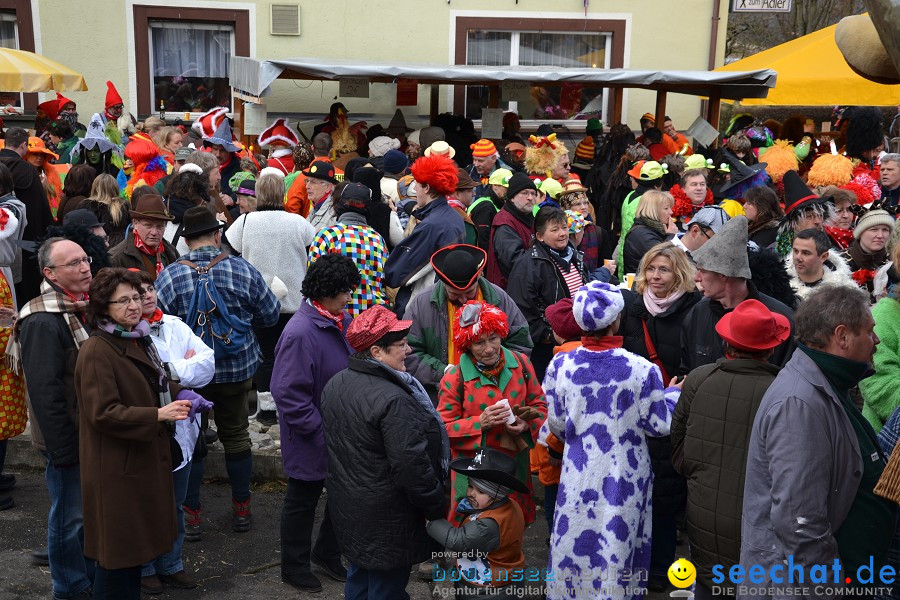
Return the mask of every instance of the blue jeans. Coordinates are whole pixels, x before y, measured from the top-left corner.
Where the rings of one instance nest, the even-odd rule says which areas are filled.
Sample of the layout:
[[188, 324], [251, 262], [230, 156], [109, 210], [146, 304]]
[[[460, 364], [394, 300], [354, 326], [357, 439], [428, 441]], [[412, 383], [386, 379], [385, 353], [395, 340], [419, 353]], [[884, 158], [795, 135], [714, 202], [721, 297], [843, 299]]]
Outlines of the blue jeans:
[[347, 574], [347, 580], [345, 586], [345, 600], [409, 600], [409, 596], [405, 590], [409, 580], [412, 565], [390, 570], [370, 570], [359, 568], [350, 562]]
[[91, 587], [94, 576], [95, 563], [84, 556], [83, 529], [83, 515], [80, 479], [80, 468], [76, 466], [60, 469], [54, 467], [50, 458], [45, 454], [47, 461], [45, 476], [51, 504], [48, 519], [48, 552], [51, 571], [52, 593], [57, 598], [71, 598], [87, 590]]
[[143, 578], [154, 574], [165, 575], [171, 575], [184, 569], [182, 555], [185, 533], [183, 504], [187, 493], [192, 464], [190, 462], [182, 468], [172, 473], [174, 490], [174, 498], [176, 510], [176, 519], [178, 527], [178, 535], [171, 550], [152, 561], [143, 565], [141, 574]]

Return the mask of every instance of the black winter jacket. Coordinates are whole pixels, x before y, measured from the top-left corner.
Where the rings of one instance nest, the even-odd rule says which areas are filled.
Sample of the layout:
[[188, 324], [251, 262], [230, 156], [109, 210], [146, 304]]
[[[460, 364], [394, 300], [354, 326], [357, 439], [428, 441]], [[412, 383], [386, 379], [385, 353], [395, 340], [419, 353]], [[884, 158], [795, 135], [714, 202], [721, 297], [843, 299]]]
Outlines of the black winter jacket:
[[425, 531], [426, 520], [445, 518], [448, 507], [445, 497], [447, 487], [440, 467], [442, 438], [441, 425], [412, 395], [412, 390], [384, 365], [351, 357], [348, 368], [335, 375], [326, 385], [322, 394], [321, 408], [329, 460], [329, 473], [327, 481], [329, 512], [341, 550], [353, 564], [365, 569], [386, 570], [410, 566], [430, 558], [432, 552], [441, 550]]
[[[681, 350], [681, 325], [687, 314], [703, 297], [700, 292], [688, 292], [674, 302], [666, 311], [655, 317], [651, 316], [645, 306], [643, 297], [627, 291], [623, 292], [634, 296], [634, 301], [628, 304], [619, 332], [623, 339], [623, 348], [650, 360], [650, 355], [645, 343], [643, 323], [647, 322], [647, 329], [658, 356], [670, 377], [676, 373], [679, 365]], [[659, 514], [676, 514], [683, 510], [686, 502], [687, 490], [685, 478], [674, 470], [672, 463], [672, 441], [670, 435], [658, 438], [646, 437], [654, 476], [653, 499], [653, 512]], [[668, 380], [664, 380], [664, 385], [668, 385]]]
[[[624, 267], [625, 273], [636, 273], [638, 269], [640, 262], [646, 252], [656, 245], [665, 241], [672, 237], [640, 223], [640, 219], [636, 219], [634, 225], [625, 237], [624, 246]], [[619, 277], [625, 277], [623, 272]]]
[[702, 366], [688, 374], [672, 419], [671, 438], [677, 450], [674, 462], [688, 479], [687, 528], [691, 544], [691, 559], [697, 570], [699, 580], [712, 587], [712, 566], [738, 564], [740, 557], [744, 486], [748, 448], [755, 416], [764, 395], [777, 376], [779, 367], [759, 361], [744, 359], [720, 359], [717, 363]]
[[[730, 309], [725, 309], [720, 302], [704, 298], [691, 309], [683, 322], [681, 335], [682, 345], [682, 353], [678, 374], [685, 374], [702, 365], [713, 363], [724, 356], [724, 343], [715, 330], [715, 325]], [[765, 305], [769, 310], [786, 316], [790, 322], [791, 330], [791, 337], [776, 348], [769, 362], [780, 367], [786, 363], [793, 353], [795, 346], [793, 339], [793, 311], [783, 303], [758, 291], [752, 281], [747, 281], [748, 291], [747, 299], [756, 299]]]

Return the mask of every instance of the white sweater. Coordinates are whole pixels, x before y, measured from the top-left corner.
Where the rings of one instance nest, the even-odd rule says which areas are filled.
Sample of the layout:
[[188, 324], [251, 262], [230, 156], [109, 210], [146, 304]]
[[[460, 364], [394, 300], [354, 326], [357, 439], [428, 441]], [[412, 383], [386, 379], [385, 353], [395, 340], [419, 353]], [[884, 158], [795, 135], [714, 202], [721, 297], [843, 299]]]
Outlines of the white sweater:
[[314, 239], [316, 231], [308, 221], [299, 215], [281, 210], [268, 210], [248, 213], [238, 218], [228, 229], [225, 235], [231, 246], [256, 268], [260, 271], [268, 285], [272, 287], [273, 279], [277, 277], [287, 287], [287, 295], [280, 299], [282, 313], [294, 313], [300, 308], [302, 300], [301, 288], [307, 269], [307, 249]]

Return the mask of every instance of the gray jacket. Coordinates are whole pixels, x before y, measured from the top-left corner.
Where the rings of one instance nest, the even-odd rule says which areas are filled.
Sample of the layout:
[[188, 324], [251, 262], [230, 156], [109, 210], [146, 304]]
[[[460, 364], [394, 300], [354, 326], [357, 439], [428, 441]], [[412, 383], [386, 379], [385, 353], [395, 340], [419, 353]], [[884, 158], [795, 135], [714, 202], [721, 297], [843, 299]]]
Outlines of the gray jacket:
[[[793, 564], [806, 565], [806, 585], [810, 592], [809, 597], [831, 597], [815, 595], [816, 586], [809, 583], [809, 567], [817, 564], [832, 565], [839, 555], [835, 536], [850, 510], [862, 477], [863, 464], [856, 435], [841, 403], [823, 373], [802, 350], [797, 349], [766, 392], [755, 418], [748, 451], [743, 508], [741, 565], [763, 565], [766, 581], [751, 587], [773, 587], [768, 578], [772, 565], [784, 565], [788, 556], [793, 556]], [[785, 583], [774, 587], [799, 587], [788, 585], [785, 572]], [[754, 595], [754, 599], [770, 597]]]

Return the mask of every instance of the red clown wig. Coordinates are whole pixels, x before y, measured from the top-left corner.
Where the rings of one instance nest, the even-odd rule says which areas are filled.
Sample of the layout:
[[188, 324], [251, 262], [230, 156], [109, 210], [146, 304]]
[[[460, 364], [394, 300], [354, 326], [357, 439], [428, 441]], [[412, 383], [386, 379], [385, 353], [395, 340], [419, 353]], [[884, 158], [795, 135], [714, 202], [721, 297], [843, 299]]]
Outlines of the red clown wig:
[[429, 186], [439, 194], [446, 196], [454, 193], [458, 182], [458, 168], [455, 162], [446, 156], [433, 154], [429, 156], [424, 156], [416, 160], [411, 169], [412, 174], [416, 181]]
[[457, 310], [456, 317], [453, 324], [454, 345], [461, 352], [465, 352], [478, 340], [483, 336], [495, 333], [502, 338], [506, 338], [509, 332], [509, 325], [507, 315], [497, 307], [483, 301], [475, 300], [467, 302], [462, 308]]

